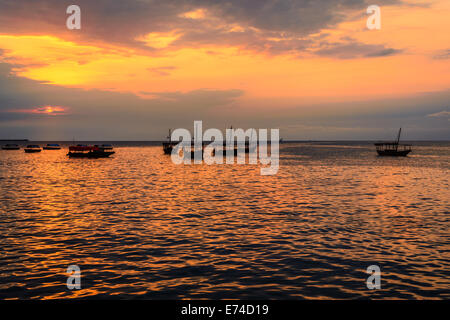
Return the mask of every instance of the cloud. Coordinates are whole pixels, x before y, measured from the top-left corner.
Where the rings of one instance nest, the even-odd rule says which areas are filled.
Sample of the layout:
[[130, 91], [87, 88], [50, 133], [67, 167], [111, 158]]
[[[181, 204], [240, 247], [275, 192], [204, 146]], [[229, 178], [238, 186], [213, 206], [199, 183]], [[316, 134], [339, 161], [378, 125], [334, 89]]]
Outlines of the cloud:
[[446, 50], [441, 50], [435, 53], [435, 55], [433, 57], [434, 59], [439, 60], [450, 59], [450, 49], [444, 49]]
[[[71, 2], [55, 0], [24, 0], [20, 1], [0, 1], [0, 29], [3, 33], [14, 34], [50, 34], [78, 42], [99, 42], [124, 46], [155, 53], [168, 48], [196, 47], [201, 45], [212, 44], [219, 46], [234, 45], [245, 49], [262, 51], [272, 54], [291, 52], [303, 52], [311, 42], [312, 35], [334, 26], [347, 19], [353, 19], [355, 11], [363, 11], [372, 3], [367, 0], [284, 0], [230, 0], [226, 1], [216, 0], [168, 0], [162, 1], [140, 0], [78, 0], [77, 5], [81, 6], [82, 29], [78, 31], [70, 31], [64, 26], [67, 15], [64, 10]], [[178, 38], [166, 46], [154, 48], [141, 39], [150, 34], [177, 32]], [[376, 3], [381, 6], [405, 4], [403, 0], [380, 0]], [[374, 54], [387, 55], [390, 51], [380, 52]]]
[[178, 68], [174, 66], [163, 66], [161, 67], [156, 67], [146, 69], [150, 72], [160, 76], [168, 76], [170, 75], [170, 71], [176, 70]]
[[427, 117], [440, 118], [449, 118], [450, 116], [450, 111], [439, 111], [441, 112], [431, 113], [433, 114], [428, 114]]
[[226, 90], [202, 89], [186, 92], [144, 92], [142, 97], [134, 94], [97, 90], [87, 90], [57, 86], [16, 76], [10, 73], [13, 66], [0, 62], [0, 136], [5, 137], [23, 136], [24, 135], [52, 139], [52, 136], [42, 136], [42, 132], [51, 127], [61, 137], [66, 139], [75, 136], [80, 139], [90, 139], [101, 138], [139, 140], [149, 137], [157, 138], [165, 135], [167, 128], [180, 127], [186, 127], [198, 119], [210, 118], [214, 112], [234, 103], [242, 96], [243, 91], [234, 89]]
[[156, 99], [160, 99], [163, 101], [181, 101], [191, 104], [199, 104], [207, 100], [211, 106], [219, 106], [226, 105], [232, 103], [236, 99], [243, 95], [243, 91], [235, 89], [220, 91], [222, 90], [206, 89], [198, 89], [186, 93], [178, 92], [144, 92], [144, 94], [148, 94]]
[[[224, 129], [229, 126], [245, 128], [280, 128], [284, 139], [367, 139], [384, 138], [383, 134], [388, 130], [401, 126], [407, 128], [411, 138], [426, 139], [440, 139], [450, 136], [449, 125], [437, 125], [433, 117], [424, 118], [424, 114], [442, 114], [442, 105], [450, 100], [450, 91], [418, 95], [409, 98], [313, 104], [303, 103], [297, 100], [260, 99], [252, 100], [245, 96], [245, 92], [236, 89], [220, 90], [206, 88], [185, 92], [141, 92], [139, 96], [134, 94], [97, 90], [86, 90], [57, 86], [15, 76], [10, 73], [12, 66], [4, 63], [0, 63], [0, 137], [5, 138], [22, 137], [32, 139], [51, 140], [55, 139], [70, 140], [74, 137], [79, 140], [151, 140], [164, 139], [168, 128], [192, 128], [193, 120], [203, 120], [204, 127]], [[63, 115], [49, 116], [46, 112], [48, 106], [64, 108]], [[27, 112], [9, 112], [12, 110], [24, 110]]]
[[367, 58], [380, 57], [395, 55], [403, 52], [402, 50], [391, 48], [386, 47], [383, 45], [379, 45], [359, 43], [354, 41], [349, 42], [328, 44], [325, 44], [325, 47], [315, 51], [315, 54], [322, 56], [327, 56], [342, 59]]
[[38, 107], [29, 109], [12, 109], [6, 110], [6, 112], [15, 113], [19, 113], [38, 114], [51, 116], [55, 116], [68, 114], [69, 109], [68, 107], [47, 105], [47, 106]]

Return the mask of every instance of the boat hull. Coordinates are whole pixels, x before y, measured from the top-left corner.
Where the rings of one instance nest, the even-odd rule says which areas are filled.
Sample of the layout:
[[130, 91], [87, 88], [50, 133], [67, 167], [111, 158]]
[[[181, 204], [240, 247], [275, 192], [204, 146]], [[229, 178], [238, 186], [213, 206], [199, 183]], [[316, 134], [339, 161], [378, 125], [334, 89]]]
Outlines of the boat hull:
[[72, 158], [106, 158], [110, 156], [115, 153], [114, 151], [106, 152], [101, 152], [94, 151], [90, 152], [84, 153], [73, 152], [69, 152], [67, 155]]
[[173, 148], [173, 144], [169, 143], [163, 143], [163, 148], [164, 154], [167, 154], [168, 155], [172, 153]]
[[20, 147], [2, 147], [2, 150], [20, 150]]
[[24, 149], [25, 153], [36, 153], [41, 152], [41, 149]]
[[[168, 155], [172, 154], [173, 149], [178, 143], [163, 142], [163, 152]], [[249, 153], [253, 153], [257, 151], [256, 147], [249, 148], [251, 147], [247, 144], [243, 149], [244, 153], [248, 154]], [[226, 147], [223, 149], [219, 149], [218, 152], [222, 152], [224, 157], [226, 156], [227, 151]], [[234, 147], [233, 150], [234, 156], [238, 156], [238, 150], [240, 150], [236, 147]], [[215, 155], [216, 151], [216, 149], [214, 149], [212, 153], [213, 157]], [[194, 151], [197, 152], [201, 152], [199, 151]], [[190, 153], [193, 154], [193, 152]], [[193, 147], [192, 145], [191, 148]]]
[[43, 147], [43, 150], [59, 150], [62, 148], [60, 147]]
[[402, 150], [398, 151], [394, 150], [377, 150], [378, 155], [381, 156], [399, 157], [405, 157], [412, 151], [410, 150]]

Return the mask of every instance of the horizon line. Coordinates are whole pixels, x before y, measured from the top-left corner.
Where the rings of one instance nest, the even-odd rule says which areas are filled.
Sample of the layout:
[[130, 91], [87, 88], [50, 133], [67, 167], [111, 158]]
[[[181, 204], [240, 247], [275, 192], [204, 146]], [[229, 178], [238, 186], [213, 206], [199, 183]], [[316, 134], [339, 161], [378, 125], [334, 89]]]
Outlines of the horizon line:
[[[0, 139], [0, 142], [166, 142], [166, 139], [156, 140], [112, 140], [108, 139], [86, 140], [65, 140], [53, 139], [49, 140], [19, 139]], [[391, 140], [369, 139], [340, 139], [336, 140], [328, 139], [292, 139], [287, 140], [283, 139], [281, 143], [296, 142], [368, 142], [389, 141]], [[450, 139], [436, 139], [432, 140], [426, 139], [418, 139], [408, 140], [406, 139], [401, 141], [422, 142], [450, 142]]]

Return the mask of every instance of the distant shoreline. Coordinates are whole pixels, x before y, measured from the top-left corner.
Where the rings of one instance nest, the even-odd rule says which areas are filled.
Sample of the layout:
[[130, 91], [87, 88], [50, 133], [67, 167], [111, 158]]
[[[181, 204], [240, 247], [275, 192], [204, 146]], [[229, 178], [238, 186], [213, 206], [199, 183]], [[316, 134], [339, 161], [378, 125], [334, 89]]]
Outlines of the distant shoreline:
[[[39, 143], [48, 142], [75, 143], [75, 144], [82, 143], [110, 142], [127, 143], [160, 143], [168, 141], [166, 140], [74, 140], [43, 140], [21, 139], [0, 139], [0, 142], [26, 142], [30, 141]], [[280, 143], [326, 143], [353, 143], [351, 142], [358, 143], [365, 142], [369, 143], [383, 141], [381, 140], [370, 139], [372, 140], [284, 140]], [[402, 142], [450, 142], [450, 139], [444, 139], [442, 140], [402, 140]]]

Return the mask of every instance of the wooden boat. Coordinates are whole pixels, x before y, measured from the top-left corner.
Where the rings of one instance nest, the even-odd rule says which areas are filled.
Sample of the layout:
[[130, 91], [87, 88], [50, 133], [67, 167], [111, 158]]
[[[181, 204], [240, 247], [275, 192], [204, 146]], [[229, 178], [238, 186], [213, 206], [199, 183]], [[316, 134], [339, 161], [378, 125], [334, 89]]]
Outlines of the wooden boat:
[[[163, 148], [164, 154], [170, 155], [172, 152], [173, 148], [179, 144], [181, 142], [163, 142]], [[228, 147], [224, 141], [223, 145], [223, 148], [221, 148], [217, 151], [223, 153], [223, 156], [226, 156], [227, 150], [232, 150], [235, 157], [236, 156], [238, 155], [238, 148], [235, 144], [235, 146]], [[191, 145], [191, 153], [198, 152], [204, 152], [205, 147], [211, 143], [212, 142], [203, 142], [202, 150], [196, 150], [193, 142]], [[256, 147], [250, 148], [249, 144], [247, 141], [244, 146], [243, 150], [245, 154], [256, 152]], [[215, 148], [212, 154], [213, 155], [215, 155]]]
[[45, 150], [60, 150], [61, 148], [59, 144], [48, 144], [42, 148]]
[[97, 146], [99, 145], [89, 146], [82, 145], [79, 145], [75, 146], [70, 146], [69, 149], [67, 156], [75, 158], [105, 158], [115, 153], [115, 151], [113, 151], [113, 147], [110, 145], [105, 145]]
[[171, 129], [169, 129], [169, 133], [167, 137], [168, 140], [167, 141], [162, 143], [163, 145], [163, 150], [164, 154], [166, 154], [170, 155], [172, 153], [173, 147], [179, 142], [172, 142], [171, 139]]
[[41, 152], [41, 150], [40, 146], [36, 145], [29, 145], [23, 150], [27, 153], [34, 153]]
[[[171, 141], [171, 131], [169, 128], [169, 134], [167, 137], [167, 141], [162, 143], [163, 149], [164, 154], [170, 155], [174, 147], [178, 145], [181, 142]], [[238, 152], [238, 147], [236, 143], [234, 145], [228, 146], [227, 142], [223, 140], [223, 145], [219, 152], [223, 152], [223, 156], [226, 156], [226, 151], [230, 149], [234, 149], [234, 155], [237, 156]], [[256, 144], [251, 149], [250, 145], [250, 141], [245, 141], [244, 146], [244, 151], [246, 154], [256, 152]], [[194, 154], [194, 152], [202, 152], [199, 150], [194, 150], [197, 149], [193, 140], [191, 143], [191, 154]], [[203, 140], [202, 145], [202, 150], [212, 142], [210, 141], [208, 142]], [[232, 144], [231, 139], [229, 144]], [[214, 155], [216, 152], [211, 153]]]
[[409, 144], [401, 144], [399, 143], [401, 134], [401, 127], [398, 133], [397, 140], [393, 142], [381, 142], [375, 143], [376, 149], [377, 152], [379, 156], [401, 156], [405, 157], [406, 156], [412, 151], [411, 147], [413, 147]]
[[7, 144], [1, 147], [3, 148], [1, 149], [6, 150], [20, 150], [20, 146], [16, 144]]

